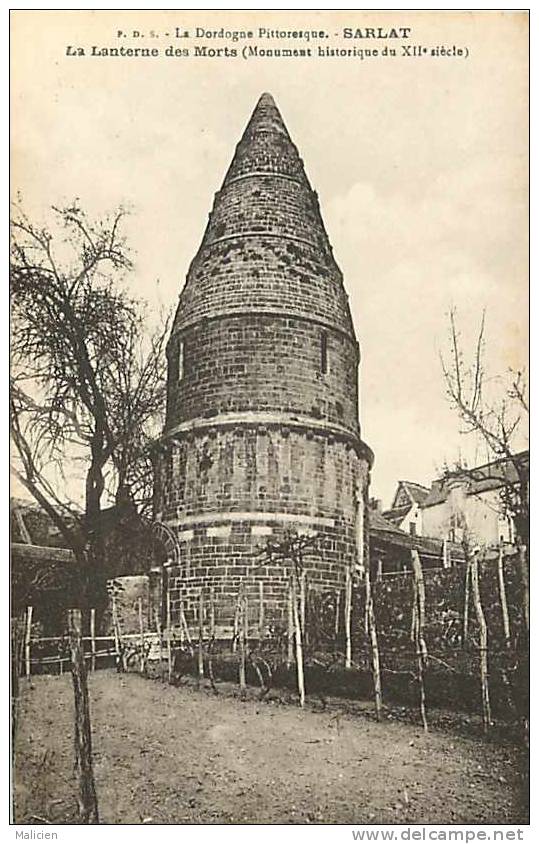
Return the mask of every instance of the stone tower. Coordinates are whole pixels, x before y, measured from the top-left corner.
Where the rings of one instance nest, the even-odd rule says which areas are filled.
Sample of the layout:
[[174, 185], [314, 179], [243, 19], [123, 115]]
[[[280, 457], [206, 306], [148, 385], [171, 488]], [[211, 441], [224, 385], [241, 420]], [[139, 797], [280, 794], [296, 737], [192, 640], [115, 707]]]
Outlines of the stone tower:
[[306, 562], [310, 585], [323, 591], [343, 586], [346, 568], [362, 568], [366, 550], [364, 514], [372, 452], [361, 440], [358, 413], [358, 377], [359, 351], [346, 294], [321, 217], [317, 195], [310, 186], [301, 159], [270, 94], [262, 94], [238, 146], [221, 188], [217, 193], [202, 242], [189, 269], [168, 345], [168, 396], [166, 422], [156, 462], [155, 515], [178, 548], [168, 578], [173, 616], [182, 598], [190, 621], [201, 586], [213, 588], [219, 624], [230, 623], [240, 582], [244, 581], [248, 593], [256, 594], [263, 580], [267, 620], [282, 615], [286, 602], [287, 570], [282, 566], [262, 564], [259, 552], [269, 537], [277, 538], [287, 531], [317, 533], [316, 546]]

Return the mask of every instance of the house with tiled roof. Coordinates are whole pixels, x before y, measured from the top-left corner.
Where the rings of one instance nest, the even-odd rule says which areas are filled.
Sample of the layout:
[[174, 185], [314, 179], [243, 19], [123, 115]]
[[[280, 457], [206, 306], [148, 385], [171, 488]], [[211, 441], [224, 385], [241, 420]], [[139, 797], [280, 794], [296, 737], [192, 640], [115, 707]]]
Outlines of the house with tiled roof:
[[[29, 605], [33, 607], [33, 617], [47, 634], [52, 635], [62, 631], [67, 607], [77, 605], [79, 575], [72, 550], [66, 547], [65, 539], [49, 514], [34, 501], [15, 497], [10, 500], [11, 577], [11, 616], [16, 617]], [[105, 535], [106, 549], [104, 572], [106, 577], [131, 581], [148, 570], [153, 562], [151, 531], [138, 516], [134, 507], [127, 502], [101, 510], [101, 524]]]
[[515, 524], [507, 511], [506, 498], [508, 490], [516, 490], [529, 476], [529, 452], [523, 451], [510, 458], [499, 459], [473, 468], [464, 467], [447, 473], [432, 482], [430, 489], [420, 484], [408, 481], [399, 481], [391, 508], [381, 514], [385, 520], [396, 528], [409, 534], [461, 544], [464, 539], [487, 547], [501, 543], [511, 544], [516, 541]]
[[445, 473], [443, 477], [433, 482], [428, 495], [422, 503], [422, 525], [424, 534], [454, 541], [462, 541], [466, 534], [472, 542], [487, 546], [503, 543], [513, 544], [517, 539], [513, 520], [507, 510], [505, 498], [508, 491], [518, 488], [524, 481], [527, 487], [529, 472], [529, 452], [524, 451], [511, 458], [500, 459], [472, 468], [464, 468]]
[[376, 502], [372, 502], [369, 512], [369, 525], [371, 568], [372, 573], [377, 575], [411, 570], [411, 551], [418, 551], [423, 568], [440, 568], [464, 563], [465, 555], [462, 544], [445, 541], [439, 538], [421, 536], [399, 528], [378, 509]]
[[419, 483], [401, 480], [398, 484], [391, 508], [383, 513], [384, 518], [393, 525], [411, 535], [423, 535], [421, 510], [422, 504], [429, 494], [429, 489]]

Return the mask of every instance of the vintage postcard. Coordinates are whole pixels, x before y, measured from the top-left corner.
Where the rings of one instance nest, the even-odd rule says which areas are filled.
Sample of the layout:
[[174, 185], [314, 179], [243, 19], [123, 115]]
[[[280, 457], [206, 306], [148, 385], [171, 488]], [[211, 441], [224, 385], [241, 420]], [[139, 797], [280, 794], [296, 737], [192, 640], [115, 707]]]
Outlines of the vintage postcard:
[[395, 840], [445, 840], [450, 829], [466, 840], [522, 840], [529, 833], [529, 750], [528, 139], [529, 14], [525, 11], [254, 11], [19, 10], [11, 12], [11, 593], [12, 821], [25, 838], [51, 837], [68, 824], [151, 825], [224, 825], [241, 838], [251, 825], [338, 826], [347, 837], [394, 830]]

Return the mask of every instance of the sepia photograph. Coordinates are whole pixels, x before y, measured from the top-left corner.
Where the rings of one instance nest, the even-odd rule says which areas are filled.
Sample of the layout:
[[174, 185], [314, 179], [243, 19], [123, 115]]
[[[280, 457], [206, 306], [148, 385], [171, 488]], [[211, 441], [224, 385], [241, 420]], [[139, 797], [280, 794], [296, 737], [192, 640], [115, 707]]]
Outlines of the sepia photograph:
[[353, 841], [395, 829], [393, 840], [524, 840], [530, 824], [529, 238], [529, 11], [275, 10], [12, 10], [10, 14], [10, 560], [11, 822], [20, 838], [57, 837], [64, 825], [145, 825], [226, 826], [338, 826]]

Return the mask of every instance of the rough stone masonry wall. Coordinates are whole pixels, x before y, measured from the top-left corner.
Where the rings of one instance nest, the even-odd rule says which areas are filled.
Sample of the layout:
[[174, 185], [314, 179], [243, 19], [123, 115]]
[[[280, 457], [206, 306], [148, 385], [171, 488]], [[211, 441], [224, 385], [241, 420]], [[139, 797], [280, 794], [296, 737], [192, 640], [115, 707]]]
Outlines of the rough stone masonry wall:
[[[345, 335], [304, 319], [255, 314], [245, 314], [225, 318], [205, 320], [181, 332], [170, 349], [168, 417], [171, 424], [178, 424], [197, 417], [211, 417], [222, 413], [247, 410], [277, 411], [331, 421], [357, 433], [357, 345]], [[179, 341], [184, 343], [183, 358], [183, 377], [179, 381], [173, 358], [178, 355]], [[321, 372], [321, 342], [326, 344], [327, 372]]]
[[360, 440], [357, 401], [357, 371], [359, 352], [343, 281], [323, 225], [317, 196], [309, 184], [298, 152], [270, 95], [262, 95], [238, 146], [222, 186], [217, 192], [200, 248], [192, 262], [181, 295], [167, 352], [169, 369], [167, 418], [156, 468], [156, 518], [177, 534], [180, 562], [169, 572], [173, 617], [183, 599], [191, 623], [200, 590], [212, 587], [217, 603], [217, 622], [231, 623], [240, 582], [245, 581], [250, 595], [264, 582], [268, 619], [280, 619], [286, 610], [287, 569], [260, 565], [259, 547], [271, 537], [282, 536], [286, 529], [316, 532], [319, 536], [311, 567], [321, 590], [343, 584], [345, 571], [353, 562], [361, 562], [366, 538], [356, 524], [355, 488], [357, 484], [366, 499], [370, 451]]
[[[249, 621], [252, 632], [259, 616], [259, 583], [263, 584], [264, 615], [266, 628], [281, 629], [286, 625], [288, 586], [291, 571], [289, 567], [265, 562], [261, 553], [269, 536], [275, 540], [283, 538], [287, 524], [265, 521], [235, 521], [226, 525], [192, 524], [190, 537], [182, 547], [182, 566], [169, 568], [169, 584], [173, 622], [177, 623], [182, 601], [189, 627], [196, 628], [200, 590], [204, 589], [204, 599], [207, 612], [210, 592], [212, 588], [215, 602], [215, 618], [218, 636], [228, 637], [231, 632], [240, 586], [243, 582], [249, 605]], [[295, 525], [301, 533], [317, 534], [317, 552], [306, 554], [304, 561], [310, 586], [324, 593], [344, 586], [345, 567], [353, 564], [356, 559], [356, 545], [354, 525], [340, 520], [332, 526], [318, 524], [301, 527], [301, 519]]]
[[363, 547], [358, 548], [355, 495], [356, 485], [366, 496], [368, 465], [350, 444], [321, 432], [283, 429], [281, 425], [263, 426], [220, 428], [183, 437], [162, 455], [160, 476], [162, 509], [159, 518], [176, 532], [180, 548], [180, 566], [170, 570], [170, 587], [173, 614], [177, 613], [181, 599], [192, 619], [201, 586], [214, 589], [217, 606], [217, 623], [231, 621], [240, 583], [244, 579], [249, 593], [258, 595], [258, 582], [262, 580], [268, 603], [268, 619], [282, 619], [286, 606], [286, 586], [290, 572], [284, 567], [261, 564], [260, 552], [269, 537], [282, 537], [285, 531], [292, 529], [317, 534], [316, 550], [308, 558], [309, 580], [323, 588], [343, 587], [346, 566], [362, 563]]
[[230, 236], [202, 246], [190, 269], [186, 285], [181, 294], [181, 305], [176, 316], [174, 332], [210, 315], [215, 316], [239, 311], [243, 313], [251, 311], [291, 314], [319, 321], [345, 332], [354, 340], [354, 333], [347, 298], [343, 288], [342, 277], [332, 258], [318, 250], [314, 243], [301, 240], [293, 236], [281, 237], [264, 233], [254, 233], [249, 236]]

